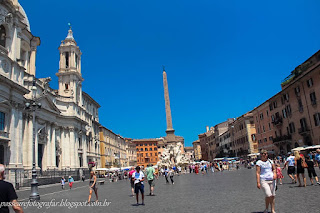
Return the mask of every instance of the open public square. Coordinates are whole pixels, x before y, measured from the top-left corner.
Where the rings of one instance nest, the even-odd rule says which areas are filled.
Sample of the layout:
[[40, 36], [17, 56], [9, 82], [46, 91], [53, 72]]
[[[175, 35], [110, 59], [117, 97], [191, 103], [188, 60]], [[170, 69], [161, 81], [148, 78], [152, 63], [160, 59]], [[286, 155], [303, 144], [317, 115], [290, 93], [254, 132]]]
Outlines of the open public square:
[[[105, 184], [98, 186], [99, 201], [103, 203], [106, 199], [109, 204], [101, 207], [96, 206], [71, 208], [65, 207], [44, 207], [40, 208], [32, 207], [24, 208], [26, 212], [76, 212], [80, 213], [85, 212], [156, 212], [206, 212], [229, 213], [254, 213], [262, 212], [264, 208], [264, 195], [262, 191], [257, 189], [256, 184], [255, 169], [248, 169], [242, 168], [238, 170], [211, 173], [211, 171], [206, 174], [183, 174], [179, 176], [174, 176], [175, 185], [166, 184], [165, 178], [161, 177], [156, 181], [155, 192], [155, 196], [148, 196], [149, 192], [149, 187], [146, 183], [145, 190], [145, 206], [135, 206], [135, 198], [131, 197], [130, 185], [128, 180], [120, 180], [117, 182], [110, 182], [106, 179]], [[300, 213], [315, 212], [319, 211], [319, 207], [318, 198], [320, 187], [319, 185], [310, 186], [309, 180], [307, 180], [307, 187], [300, 187], [296, 184], [291, 184], [289, 179], [284, 171], [285, 178], [283, 181], [283, 185], [279, 185], [276, 194], [276, 212], [283, 213]], [[45, 202], [67, 200], [71, 202], [83, 202], [87, 201], [89, 192], [88, 181], [83, 182], [75, 182], [72, 191], [67, 185], [65, 190], [62, 190], [59, 184], [48, 186], [42, 186], [39, 190], [41, 198], [41, 202]], [[19, 201], [28, 201], [30, 190], [18, 191]], [[94, 194], [92, 198], [93, 204], [95, 200]], [[318, 173], [320, 169], [315, 169]]]

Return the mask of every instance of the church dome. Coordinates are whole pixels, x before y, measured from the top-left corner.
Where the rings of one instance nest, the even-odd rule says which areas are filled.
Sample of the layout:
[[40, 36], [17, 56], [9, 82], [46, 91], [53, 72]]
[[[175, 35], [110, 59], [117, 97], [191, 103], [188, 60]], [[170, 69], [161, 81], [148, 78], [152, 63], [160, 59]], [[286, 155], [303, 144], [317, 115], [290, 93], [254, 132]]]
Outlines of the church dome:
[[29, 32], [31, 32], [30, 27], [29, 21], [27, 16], [23, 8], [20, 4], [19, 2], [18, 4], [18, 8], [20, 9], [18, 9], [20, 13], [24, 16], [24, 20], [23, 18], [22, 22], [27, 25], [27, 30], [28, 28]]

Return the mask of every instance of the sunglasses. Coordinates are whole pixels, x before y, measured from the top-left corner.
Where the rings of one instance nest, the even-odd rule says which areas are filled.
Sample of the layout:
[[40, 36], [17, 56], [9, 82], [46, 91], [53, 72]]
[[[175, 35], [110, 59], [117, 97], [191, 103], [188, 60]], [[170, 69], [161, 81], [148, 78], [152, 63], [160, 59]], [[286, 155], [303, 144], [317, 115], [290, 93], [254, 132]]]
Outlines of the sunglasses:
[[263, 155], [267, 155], [269, 153], [262, 153]]

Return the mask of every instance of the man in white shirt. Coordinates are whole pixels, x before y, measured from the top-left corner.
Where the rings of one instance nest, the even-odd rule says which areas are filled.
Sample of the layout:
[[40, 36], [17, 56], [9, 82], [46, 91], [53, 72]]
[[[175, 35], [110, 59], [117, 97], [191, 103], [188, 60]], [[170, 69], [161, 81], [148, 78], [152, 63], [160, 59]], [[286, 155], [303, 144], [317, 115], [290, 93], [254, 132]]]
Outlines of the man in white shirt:
[[294, 158], [293, 153], [290, 153], [290, 156], [287, 158], [283, 168], [284, 169], [288, 164], [288, 168], [287, 173], [290, 178], [291, 178], [292, 182], [292, 183], [296, 183], [297, 178], [295, 170], [295, 156]]
[[139, 165], [138, 167], [137, 165], [136, 170], [132, 175], [132, 178], [134, 182], [135, 188], [136, 197], [137, 205], [139, 205], [139, 191], [141, 192], [142, 200], [142, 205], [146, 205], [144, 203], [144, 182], [143, 184], [144, 178], [144, 173], [141, 171]]

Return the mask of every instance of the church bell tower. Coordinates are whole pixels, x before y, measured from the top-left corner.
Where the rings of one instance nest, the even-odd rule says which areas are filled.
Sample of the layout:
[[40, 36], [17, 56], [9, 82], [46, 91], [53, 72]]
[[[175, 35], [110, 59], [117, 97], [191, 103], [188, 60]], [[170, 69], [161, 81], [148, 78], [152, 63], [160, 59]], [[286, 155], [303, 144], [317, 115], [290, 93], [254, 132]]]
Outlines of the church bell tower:
[[83, 79], [81, 73], [81, 52], [73, 36], [73, 32], [70, 25], [67, 37], [61, 43], [59, 48], [60, 54], [59, 72], [55, 74], [59, 77], [59, 85], [58, 94], [62, 96], [71, 98], [74, 102], [79, 103], [81, 97], [82, 91], [82, 83]]

